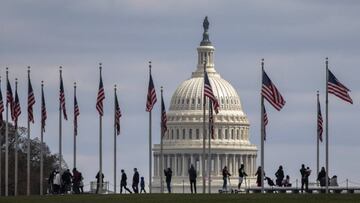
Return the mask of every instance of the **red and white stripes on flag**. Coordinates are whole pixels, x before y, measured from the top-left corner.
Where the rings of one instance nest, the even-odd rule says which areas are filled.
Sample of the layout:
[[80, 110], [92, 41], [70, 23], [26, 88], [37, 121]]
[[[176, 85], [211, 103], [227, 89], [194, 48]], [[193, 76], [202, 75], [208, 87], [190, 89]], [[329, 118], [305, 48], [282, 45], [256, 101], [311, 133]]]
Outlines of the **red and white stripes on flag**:
[[212, 139], [215, 139], [214, 128], [214, 117], [213, 113], [212, 102], [210, 102], [209, 105], [209, 120], [210, 130], [210, 134]]
[[103, 83], [102, 79], [101, 66], [100, 67], [100, 79], [98, 93], [97, 97], [96, 108], [100, 116], [103, 116], [104, 115], [103, 106], [103, 100], [105, 99], [105, 95]]
[[323, 141], [322, 137], [323, 129], [323, 120], [321, 112], [321, 108], [319, 100], [318, 99], [317, 109], [318, 107], [317, 116], [317, 130], [318, 138], [321, 142]]
[[18, 119], [21, 114], [21, 109], [18, 95], [17, 90], [17, 86], [16, 84], [15, 93], [14, 109], [14, 115], [15, 129], [17, 129], [18, 125]]
[[33, 90], [30, 78], [30, 72], [28, 72], [28, 121], [34, 123], [33, 106], [35, 103], [34, 91]]
[[65, 100], [65, 96], [63, 82], [62, 76], [62, 72], [60, 69], [60, 90], [59, 94], [60, 106], [60, 111], [62, 108], [64, 119], [67, 120], [66, 105]]
[[286, 103], [282, 96], [276, 87], [272, 82], [268, 76], [265, 71], [263, 71], [262, 82], [262, 89], [261, 93], [264, 98], [277, 110], [280, 111]]
[[205, 97], [208, 97], [211, 102], [212, 102], [215, 113], [218, 114], [219, 110], [219, 104], [214, 94], [213, 93], [212, 87], [209, 80], [207, 72], [205, 70], [204, 77], [204, 93]]
[[43, 87], [43, 83], [41, 86], [41, 129], [44, 133], [45, 132], [45, 128], [47, 116], [47, 114], [45, 100], [44, 92]]
[[[3, 123], [3, 113], [5, 109], [4, 108], [3, 98], [1, 88], [0, 89], [0, 127]], [[1, 83], [1, 78], [0, 80], [0, 85]]]
[[163, 136], [165, 136], [165, 132], [167, 131], [167, 118], [165, 106], [164, 101], [162, 96], [161, 99], [161, 129], [163, 133]]
[[262, 105], [263, 111], [263, 115], [264, 129], [264, 140], [266, 140], [266, 127], [268, 124], [268, 119], [266, 110], [264, 105]]
[[114, 116], [115, 120], [115, 124], [116, 134], [119, 135], [120, 133], [120, 121], [121, 115], [122, 117], [121, 111], [118, 100], [116, 92], [115, 93], [115, 118]]
[[74, 135], [77, 136], [78, 132], [78, 118], [80, 114], [80, 110], [78, 105], [76, 93], [76, 88], [75, 86], [74, 93]]
[[157, 101], [156, 93], [152, 77], [151, 72], [150, 75], [148, 88], [147, 99], [146, 106], [146, 110], [147, 112], [151, 112], [154, 106]]
[[11, 85], [8, 78], [7, 79], [7, 105], [10, 105], [10, 110], [12, 122], [13, 121], [15, 120], [14, 113], [14, 99], [12, 91]]
[[345, 101], [351, 104], [353, 104], [353, 102], [349, 94], [350, 90], [340, 82], [330, 70], [328, 70], [328, 79], [327, 83], [328, 89], [328, 93], [332, 94]]

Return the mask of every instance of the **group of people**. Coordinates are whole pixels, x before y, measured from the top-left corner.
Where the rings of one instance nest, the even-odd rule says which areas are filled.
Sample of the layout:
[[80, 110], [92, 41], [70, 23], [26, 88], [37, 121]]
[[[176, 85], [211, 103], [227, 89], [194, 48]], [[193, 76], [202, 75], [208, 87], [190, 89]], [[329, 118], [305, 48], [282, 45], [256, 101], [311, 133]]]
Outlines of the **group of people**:
[[83, 188], [84, 184], [83, 183], [83, 177], [81, 172], [79, 172], [75, 167], [72, 171], [72, 175], [69, 169], [67, 169], [61, 173], [59, 170], [53, 170], [50, 174], [49, 178], [48, 179], [48, 193], [51, 194], [66, 194], [72, 191], [76, 194], [84, 193]]
[[[132, 181], [132, 187], [133, 191], [130, 190], [127, 186], [127, 176], [124, 169], [121, 169], [120, 191], [120, 193], [123, 193], [123, 189], [131, 194], [132, 193], [142, 193], [142, 192], [146, 193], [145, 186], [145, 181], [144, 177], [141, 177], [141, 179], [138, 171], [137, 168], [134, 168], [134, 173]], [[96, 176], [97, 182], [97, 186], [96, 193], [100, 192], [99, 191], [100, 181], [100, 172], [98, 172]], [[104, 181], [104, 174], [101, 175], [102, 181], [103, 183]], [[140, 192], [139, 189], [139, 182], [140, 184]]]

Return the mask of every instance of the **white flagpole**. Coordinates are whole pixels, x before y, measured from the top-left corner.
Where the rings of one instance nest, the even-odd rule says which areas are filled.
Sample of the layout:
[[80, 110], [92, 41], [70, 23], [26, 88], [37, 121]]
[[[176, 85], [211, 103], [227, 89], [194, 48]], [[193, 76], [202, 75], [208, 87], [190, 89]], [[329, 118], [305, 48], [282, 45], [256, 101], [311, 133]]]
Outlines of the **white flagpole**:
[[[264, 193], [264, 131], [265, 127], [264, 124], [264, 111], [263, 107], [264, 103], [264, 98], [261, 94], [261, 192]], [[264, 60], [263, 58], [261, 63], [262, 71], [262, 75], [263, 77], [264, 69]], [[261, 85], [263, 85], [262, 83]]]
[[[207, 162], [208, 166], [208, 193], [211, 194], [211, 138], [212, 140], [211, 136], [213, 132], [212, 131], [212, 127], [213, 123], [209, 122], [211, 121], [209, 120], [208, 137], [208, 164]], [[212, 107], [210, 99], [209, 102], [209, 117], [210, 119], [210, 111], [212, 111]], [[214, 120], [214, 116], [212, 119]]]
[[116, 137], [117, 139], [116, 130], [116, 101], [115, 103], [116, 99], [116, 92], [117, 88], [115, 84], [114, 87], [114, 194], [116, 194], [116, 170], [117, 164], [116, 166], [117, 157], [116, 159], [117, 155], [116, 153], [117, 151], [117, 141]]
[[[206, 117], [206, 98], [203, 89], [203, 143], [202, 160], [202, 172], [203, 190], [203, 194], [205, 194], [206, 190], [206, 172], [205, 167], [206, 169], [205, 163], [205, 159], [206, 151], [205, 147], [206, 143], [206, 133], [205, 135], [206, 127], [205, 121]], [[205, 57], [204, 66], [204, 83], [205, 85], [205, 80], [206, 66], [207, 62]], [[204, 84], [203, 87], [204, 89]]]
[[[2, 194], [2, 150], [0, 150], [0, 197]], [[0, 121], [1, 122], [1, 126], [0, 130], [2, 131], [3, 127], [3, 120]], [[2, 149], [2, 142], [0, 139], [0, 147], [1, 145], [0, 149]], [[1, 87], [1, 75], [0, 77], [0, 89]], [[4, 96], [3, 98], [3, 104], [4, 102]], [[6, 99], [6, 95], [5, 93], [5, 97]], [[3, 134], [0, 135], [3, 136]]]
[[[43, 135], [44, 131], [43, 127], [44, 127], [42, 123], [41, 124], [41, 133], [40, 138], [41, 136], [40, 143], [40, 195], [43, 195]], [[42, 92], [43, 94], [43, 89], [44, 85], [43, 81], [41, 81], [41, 86]], [[41, 115], [43, 114], [42, 112], [43, 110], [41, 106], [41, 108]], [[41, 122], [43, 122], [43, 116], [41, 119]]]
[[[163, 181], [164, 171], [164, 163], [163, 146], [163, 140], [164, 132], [163, 125], [162, 114], [162, 110], [161, 112], [161, 130], [160, 147], [160, 178], [160, 193], [163, 193], [164, 191]], [[163, 88], [161, 85], [161, 103], [163, 99]]]
[[[27, 196], [31, 195], [30, 194], [30, 135], [31, 131], [30, 130], [30, 126], [29, 113], [28, 111], [28, 115], [27, 130]], [[28, 66], [28, 80], [30, 80], [30, 66]], [[28, 86], [30, 82], [31, 81], [28, 81]], [[28, 109], [29, 107], [29, 101], [28, 103]], [[30, 88], [29, 86], [28, 88]]]
[[[148, 148], [149, 152], [149, 192], [151, 195], [152, 191], [152, 111], [153, 110], [149, 111], [149, 150]], [[151, 65], [151, 61], [149, 61], [149, 74], [151, 77], [151, 70], [152, 66]], [[162, 192], [162, 178], [161, 181], [160, 186], [161, 194]], [[162, 170], [161, 168], [160, 172]]]
[[[8, 151], [9, 153], [9, 136], [8, 138], [9, 130], [8, 122], [9, 106], [9, 102], [6, 102], [6, 115], [5, 132], [5, 196], [8, 196], [8, 183], [9, 185], [8, 178], [8, 171], [9, 167], [8, 166], [9, 156]], [[7, 85], [8, 77], [8, 67], [6, 67], [6, 83]], [[6, 91], [6, 98], [8, 93]]]
[[[75, 127], [75, 103], [74, 105], [74, 120], [73, 125], [74, 123], [73, 136], [73, 143], [74, 141], [73, 145], [74, 143], [73, 150], [73, 168], [76, 168], [76, 149], [77, 145], [76, 140], [77, 142], [76, 135], [77, 137], [75, 130], [76, 132]], [[74, 98], [76, 98], [76, 82], [74, 82]]]
[[[317, 112], [316, 116], [317, 115], [316, 119], [317, 127], [317, 138], [316, 136], [317, 144], [317, 163], [316, 161], [317, 165], [317, 173], [315, 174], [319, 174], [319, 143], [320, 135], [318, 129], [319, 109], [320, 111], [319, 106], [319, 91], [317, 91]], [[318, 182], [317, 180], [317, 184], [318, 186]]]
[[328, 72], [328, 58], [326, 58], [326, 102], [326, 128], [325, 126], [326, 130], [326, 174], [325, 181], [326, 189], [326, 193], [329, 193], [329, 187], [328, 189], [329, 184], [328, 180], [329, 168], [329, 143], [328, 126], [328, 81], [329, 77]]
[[[98, 193], [101, 194], [102, 194], [103, 182], [102, 174], [103, 176], [102, 169], [102, 115], [99, 114], [99, 169], [100, 167], [99, 174], [99, 179], [100, 177], [99, 184], [99, 188]], [[102, 66], [101, 62], [99, 65], [100, 75], [101, 77], [101, 71], [102, 69], [101, 64]]]
[[[14, 136], [14, 154], [15, 158], [14, 169], [14, 196], [17, 196], [18, 182], [18, 134], [17, 129], [18, 131], [17, 122], [17, 117], [16, 119], [16, 126]], [[15, 97], [16, 97], [18, 82], [17, 78], [15, 78]], [[14, 105], [16, 105], [15, 103]], [[15, 106], [14, 107], [15, 109]]]
[[[62, 111], [61, 113], [62, 108], [61, 103], [61, 99], [59, 99], [59, 171], [61, 174], [62, 170]], [[59, 67], [60, 77], [60, 82], [61, 84], [62, 76], [62, 66]]]

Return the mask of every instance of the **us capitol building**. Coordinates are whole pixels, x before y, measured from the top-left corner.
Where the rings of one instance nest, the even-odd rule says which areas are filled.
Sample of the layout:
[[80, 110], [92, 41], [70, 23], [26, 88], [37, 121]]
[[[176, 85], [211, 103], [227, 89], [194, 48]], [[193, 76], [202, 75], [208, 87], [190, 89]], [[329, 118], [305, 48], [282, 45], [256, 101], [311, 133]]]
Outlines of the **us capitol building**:
[[[163, 146], [164, 168], [160, 167], [160, 144], [155, 144], [153, 148], [154, 170], [152, 187], [154, 192], [160, 192], [160, 173], [164, 173], [163, 169], [169, 167], [173, 170], [172, 183], [172, 192], [177, 193], [190, 192], [188, 170], [192, 163], [197, 171], [197, 193], [202, 192], [202, 177], [204, 175], [208, 178], [207, 174], [202, 174], [202, 165], [203, 135], [207, 136], [207, 132], [203, 133], [203, 110], [204, 64], [205, 58], [207, 62], [206, 68], [213, 91], [219, 103], [220, 107], [219, 114], [214, 114], [214, 134], [215, 138], [211, 142], [211, 188], [212, 192], [217, 192], [223, 185], [222, 172], [223, 167], [227, 166], [231, 175], [230, 181], [232, 188], [236, 188], [238, 183], [238, 170], [243, 162], [248, 175], [246, 182], [251, 185], [255, 184], [255, 179], [257, 151], [257, 147], [250, 143], [249, 129], [250, 125], [247, 116], [243, 110], [239, 95], [233, 86], [227, 81], [222, 78], [215, 68], [214, 59], [215, 48], [209, 39], [207, 17], [204, 22], [204, 28], [203, 39], [197, 49], [198, 55], [197, 69], [192, 73], [191, 77], [180, 84], [172, 96], [169, 110], [167, 114], [167, 120], [168, 130], [163, 139]], [[207, 160], [205, 166], [206, 173], [208, 173]], [[208, 125], [208, 115], [206, 115], [206, 125]], [[208, 155], [207, 148], [205, 158], [206, 160]], [[165, 177], [164, 178], [164, 188], [166, 188]]]

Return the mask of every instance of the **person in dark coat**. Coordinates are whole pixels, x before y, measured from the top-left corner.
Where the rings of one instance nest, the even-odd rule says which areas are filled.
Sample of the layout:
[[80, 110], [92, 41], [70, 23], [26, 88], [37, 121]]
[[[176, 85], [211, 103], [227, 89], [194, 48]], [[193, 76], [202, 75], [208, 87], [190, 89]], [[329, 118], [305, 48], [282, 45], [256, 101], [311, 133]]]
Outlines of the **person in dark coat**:
[[320, 186], [326, 186], [326, 172], [324, 167], [322, 167], [321, 170], [318, 175], [317, 179], [320, 183]]
[[140, 177], [139, 179], [139, 174], [136, 167], [135, 169], [134, 167], [134, 172], [132, 186], [134, 194], [135, 193], [139, 193], [138, 189], [139, 181]]
[[121, 173], [122, 173], [121, 177], [120, 186], [120, 193], [122, 193], [122, 190], [123, 188], [130, 193], [133, 193], [126, 187], [127, 185], [127, 176], [125, 172], [124, 173], [124, 169], [121, 169]]
[[80, 186], [81, 179], [81, 175], [77, 170], [76, 168], [73, 168], [73, 175], [72, 179], [73, 185], [73, 191], [75, 194], [79, 194], [80, 192], [79, 188]]
[[301, 178], [301, 192], [303, 193], [305, 182], [306, 169], [304, 164], [303, 163], [300, 170]]
[[238, 171], [239, 175], [239, 180], [238, 189], [240, 190], [242, 182], [243, 182], [245, 177], [248, 176], [245, 171], [244, 167], [244, 163], [243, 165], [242, 163]]
[[[257, 178], [256, 182], [258, 187], [261, 187], [262, 181], [262, 170], [261, 166], [259, 166], [256, 173], [255, 172], [255, 176], [257, 176]], [[264, 171], [264, 175], [265, 177], [265, 173]]]
[[52, 171], [51, 172], [48, 179], [49, 191], [50, 194], [54, 194], [54, 189], [53, 185], [54, 181], [53, 180], [56, 174], [56, 170], [55, 169]]
[[[100, 171], [99, 171], [96, 176], [97, 182], [96, 194], [98, 194], [99, 190], [99, 188], [102, 188], [102, 186], [100, 186]], [[104, 182], [104, 176], [103, 172], [101, 176], [102, 181], [102, 185]]]
[[227, 181], [228, 179], [231, 175], [228, 170], [227, 167], [228, 166], [225, 166], [222, 171], [223, 181], [223, 190], [227, 191]]
[[311, 175], [311, 171], [309, 167], [306, 168], [305, 179], [305, 191], [308, 192], [309, 177]]
[[144, 192], [145, 193], [146, 193], [145, 186], [145, 182], [144, 177], [141, 177], [140, 186], [141, 188], [140, 193]]
[[280, 164], [279, 168], [275, 174], [276, 178], [276, 185], [281, 187], [282, 185], [282, 184], [284, 177], [284, 173], [283, 168]]
[[68, 169], [64, 171], [61, 177], [62, 181], [62, 193], [63, 193], [67, 194], [66, 193], [71, 190], [71, 184], [72, 178], [72, 174], [71, 174], [69, 169]]
[[190, 185], [191, 193], [195, 192], [195, 194], [197, 193], [196, 190], [196, 183], [197, 173], [193, 165], [191, 163], [191, 166], [189, 170], [188, 170]]
[[166, 169], [164, 170], [164, 174], [166, 178], [166, 182], [168, 191], [168, 193], [171, 193], [171, 186], [172, 172], [171, 168]]

